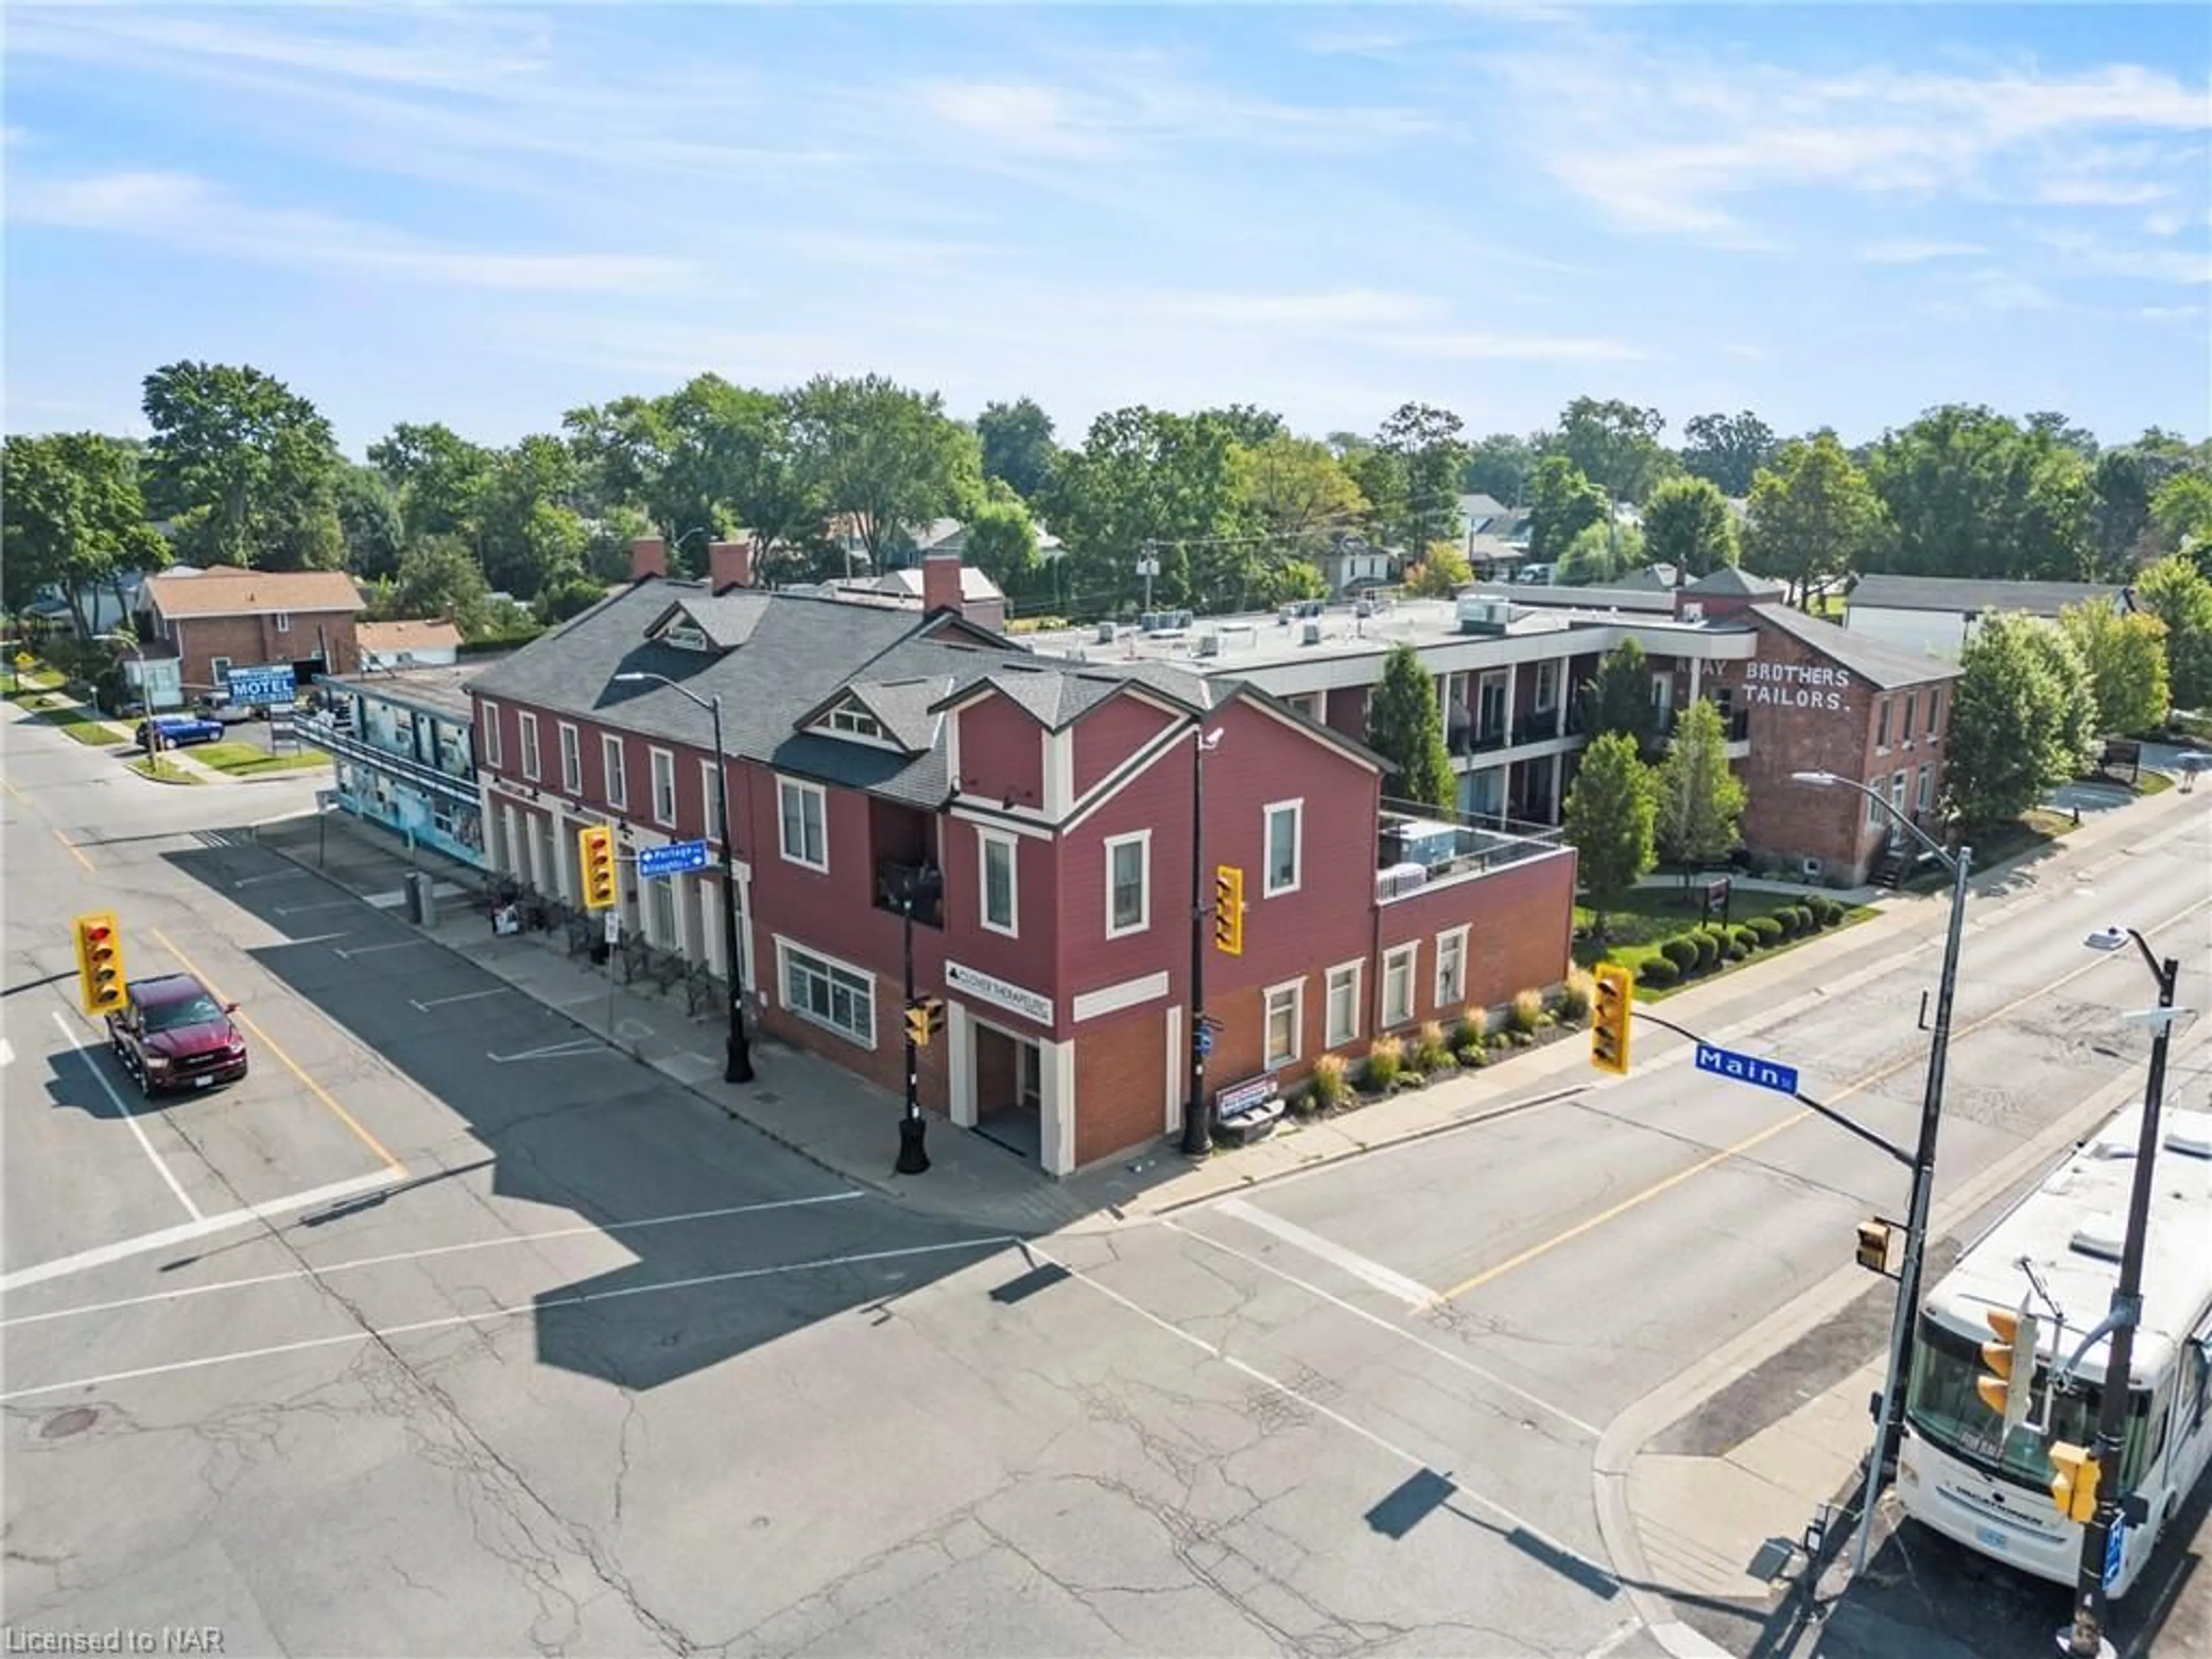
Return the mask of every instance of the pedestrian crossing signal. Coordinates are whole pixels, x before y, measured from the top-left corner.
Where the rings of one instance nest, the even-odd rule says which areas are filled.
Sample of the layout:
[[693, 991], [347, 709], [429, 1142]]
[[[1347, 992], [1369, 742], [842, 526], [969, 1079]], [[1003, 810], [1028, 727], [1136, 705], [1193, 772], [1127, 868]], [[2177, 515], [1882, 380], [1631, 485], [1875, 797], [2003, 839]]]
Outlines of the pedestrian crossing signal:
[[618, 876], [612, 829], [602, 825], [582, 828], [576, 833], [584, 904], [586, 910], [602, 910], [614, 908], [619, 902]]
[[1591, 1012], [1591, 1061], [1595, 1068], [1618, 1075], [1626, 1075], [1630, 1068], [1630, 1033], [1632, 1013], [1633, 981], [1630, 971], [1616, 963], [1601, 963], [1593, 969], [1595, 983]]
[[121, 1010], [126, 1000], [125, 969], [119, 930], [115, 916], [109, 911], [77, 915], [73, 923], [82, 1011], [89, 1016], [101, 1016]]

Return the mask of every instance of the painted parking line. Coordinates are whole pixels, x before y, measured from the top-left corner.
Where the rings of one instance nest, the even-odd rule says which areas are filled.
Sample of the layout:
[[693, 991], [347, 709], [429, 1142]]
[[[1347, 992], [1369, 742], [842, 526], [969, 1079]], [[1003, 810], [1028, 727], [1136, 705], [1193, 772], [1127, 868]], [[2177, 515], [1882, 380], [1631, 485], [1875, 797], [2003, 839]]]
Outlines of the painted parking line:
[[[309, 1278], [319, 1280], [341, 1273], [468, 1252], [586, 1236], [618, 1236], [632, 1232], [855, 1200], [867, 1195], [858, 1188], [835, 1193], [651, 1217], [627, 1222], [582, 1224], [295, 1268], [0, 1320], [0, 1328], [46, 1322]], [[325, 1198], [346, 1195], [325, 1189], [282, 1202], [289, 1207], [302, 1207]], [[379, 1184], [386, 1179], [380, 1175], [364, 1179]], [[341, 1184], [356, 1191], [362, 1182]]]
[[512, 993], [514, 988], [503, 985], [485, 990], [430, 999], [427, 1000], [410, 999], [411, 1005], [420, 1012], [425, 1012], [438, 1006], [483, 999]]
[[1212, 1206], [1214, 1212], [1237, 1219], [1338, 1268], [1406, 1304], [1413, 1311], [1422, 1311], [1439, 1300], [1430, 1288], [1344, 1246], [1269, 1212], [1238, 1197], [1230, 1197]]
[[196, 1223], [204, 1220], [204, 1215], [153, 1145], [137, 1115], [94, 1058], [83, 1047], [66, 1018], [57, 1009], [52, 1015], [74, 1053], [96, 1082], [127, 1125], [167, 1186]]
[[435, 941], [426, 939], [409, 939], [349, 949], [334, 947], [334, 953], [342, 958], [349, 960], [355, 957], [383, 951], [412, 947], [431, 944]]
[[781, 1265], [739, 1269], [592, 1291], [581, 1291], [391, 1326], [368, 1327], [336, 1335], [220, 1353], [0, 1393], [3, 1402], [316, 1350], [386, 1341], [399, 1336], [465, 1325], [477, 1328], [508, 1319], [632, 1298], [797, 1273], [822, 1271], [964, 1250], [998, 1249], [1019, 1242], [1014, 1234], [842, 1255]]
[[[295, 1077], [397, 1176], [406, 1174], [403, 1164], [249, 1015], [240, 1010], [234, 1015]], [[213, 981], [159, 928], [151, 930], [154, 938], [220, 1000], [230, 1001], [217, 990]]]
[[506, 1064], [539, 1060], [578, 1057], [592, 1054], [605, 1054], [615, 1058], [628, 1059], [597, 1036], [568, 1040], [507, 1055], [486, 1053], [486, 1058], [494, 1063]]
[[39, 1284], [277, 1216], [392, 1183], [392, 1173], [380, 1171], [211, 1216], [199, 1216], [192, 1222], [107, 1244], [0, 1276], [0, 1294], [7, 1294]]

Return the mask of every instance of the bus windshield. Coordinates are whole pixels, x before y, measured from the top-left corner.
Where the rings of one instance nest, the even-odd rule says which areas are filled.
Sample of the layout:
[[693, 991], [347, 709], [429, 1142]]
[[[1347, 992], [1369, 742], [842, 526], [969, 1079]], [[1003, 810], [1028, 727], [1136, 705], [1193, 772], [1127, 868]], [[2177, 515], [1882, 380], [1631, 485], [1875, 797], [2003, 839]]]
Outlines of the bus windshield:
[[[2000, 1443], [2002, 1419], [1979, 1398], [1976, 1384], [1982, 1372], [1978, 1345], [1922, 1315], [1918, 1327], [1906, 1404], [1907, 1418], [1924, 1439], [1996, 1472], [2014, 1483], [2037, 1488], [2046, 1486], [2051, 1473], [2046, 1449], [2052, 1440], [2088, 1446], [2095, 1441], [2100, 1389], [2087, 1377], [2050, 1401], [2047, 1434], [2039, 1434], [2025, 1425]], [[2140, 1389], [2132, 1392], [2122, 1461], [2121, 1491], [2132, 1490], [2142, 1472], [2149, 1398]], [[2036, 1418], [2043, 1417], [2044, 1374], [2039, 1366]]]

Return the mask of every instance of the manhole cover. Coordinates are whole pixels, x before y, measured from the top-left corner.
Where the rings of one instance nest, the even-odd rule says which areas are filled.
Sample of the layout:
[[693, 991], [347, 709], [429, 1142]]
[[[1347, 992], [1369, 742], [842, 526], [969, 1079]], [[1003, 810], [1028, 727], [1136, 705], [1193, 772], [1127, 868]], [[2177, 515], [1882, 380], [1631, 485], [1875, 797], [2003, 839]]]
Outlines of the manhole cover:
[[93, 1426], [99, 1414], [95, 1409], [84, 1407], [65, 1408], [47, 1419], [40, 1431], [41, 1438], [51, 1440], [70, 1437], [82, 1432]]

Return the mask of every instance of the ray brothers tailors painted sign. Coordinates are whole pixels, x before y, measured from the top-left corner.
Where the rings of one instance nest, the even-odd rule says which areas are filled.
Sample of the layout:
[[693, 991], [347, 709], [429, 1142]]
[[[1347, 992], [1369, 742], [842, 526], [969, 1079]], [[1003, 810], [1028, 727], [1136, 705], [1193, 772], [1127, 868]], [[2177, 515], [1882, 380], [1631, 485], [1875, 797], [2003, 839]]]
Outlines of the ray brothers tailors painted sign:
[[1737, 665], [1737, 683], [1731, 688], [1741, 706], [1770, 706], [1843, 715], [1850, 711], [1851, 678], [1844, 669], [1829, 664], [1753, 659]]

